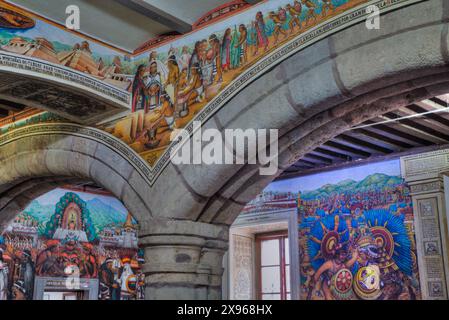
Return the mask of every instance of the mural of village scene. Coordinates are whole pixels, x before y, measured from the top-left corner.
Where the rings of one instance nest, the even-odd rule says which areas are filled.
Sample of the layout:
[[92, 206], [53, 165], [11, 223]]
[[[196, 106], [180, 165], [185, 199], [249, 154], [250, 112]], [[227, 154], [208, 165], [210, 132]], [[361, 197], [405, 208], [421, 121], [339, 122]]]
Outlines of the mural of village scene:
[[409, 189], [401, 177], [399, 160], [389, 161], [274, 182], [250, 205], [254, 207], [264, 199], [273, 204], [295, 197], [298, 215], [301, 299], [316, 300], [411, 300], [421, 299], [416, 251], [413, 210]]
[[184, 127], [220, 92], [241, 74], [264, 56], [293, 38], [322, 22], [362, 3], [367, 0], [269, 0], [255, 6], [244, 9], [239, 13], [203, 27], [199, 27], [189, 34], [177, 37], [170, 42], [159, 44], [137, 55], [128, 55], [77, 35], [0, 1], [0, 50], [38, 58], [75, 69], [93, 76], [102, 81], [128, 91], [132, 94], [131, 111], [129, 115], [100, 127], [128, 144], [152, 166], [160, 157], [170, 143], [170, 135], [174, 129]]
[[78, 276], [82, 278], [99, 280], [99, 300], [140, 300], [144, 298], [144, 277], [140, 270], [144, 254], [137, 248], [137, 223], [117, 199], [105, 195], [71, 191], [64, 189], [56, 189], [36, 199], [11, 223], [0, 237], [0, 300], [33, 300], [34, 286], [36, 277], [53, 277], [58, 280]]

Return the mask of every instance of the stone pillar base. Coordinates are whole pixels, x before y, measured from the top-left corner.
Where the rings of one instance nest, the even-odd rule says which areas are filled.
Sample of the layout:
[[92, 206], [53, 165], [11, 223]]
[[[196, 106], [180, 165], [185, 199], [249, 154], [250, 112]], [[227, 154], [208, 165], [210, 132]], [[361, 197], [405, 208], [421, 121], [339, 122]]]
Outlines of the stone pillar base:
[[167, 299], [186, 300], [194, 299], [209, 300], [221, 299], [221, 288], [223, 269], [222, 264], [223, 256], [228, 247], [228, 227], [189, 221], [155, 220], [141, 224], [139, 233], [140, 244], [145, 250], [145, 263], [142, 269], [145, 275], [146, 286], [145, 298], [151, 300], [163, 300]]

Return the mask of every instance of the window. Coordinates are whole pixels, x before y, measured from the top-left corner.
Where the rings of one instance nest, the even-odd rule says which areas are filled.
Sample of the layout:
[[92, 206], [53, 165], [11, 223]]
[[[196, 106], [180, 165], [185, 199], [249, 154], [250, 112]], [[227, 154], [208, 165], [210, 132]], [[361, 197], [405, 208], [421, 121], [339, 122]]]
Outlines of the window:
[[257, 256], [257, 266], [258, 278], [259, 280], [257, 284], [258, 290], [258, 299], [265, 300], [290, 300], [290, 261], [288, 235], [285, 233], [278, 233], [274, 234], [267, 234], [256, 236]]

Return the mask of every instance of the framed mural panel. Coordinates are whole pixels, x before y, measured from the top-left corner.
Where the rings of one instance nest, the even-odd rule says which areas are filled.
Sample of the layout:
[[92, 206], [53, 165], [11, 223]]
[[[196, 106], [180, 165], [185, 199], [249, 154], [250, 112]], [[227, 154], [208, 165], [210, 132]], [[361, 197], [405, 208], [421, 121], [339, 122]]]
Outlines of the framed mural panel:
[[[144, 278], [140, 270], [144, 255], [137, 247], [137, 223], [119, 201], [107, 195], [73, 191], [58, 188], [32, 201], [28, 207], [15, 218], [0, 237], [0, 279], [1, 300], [31, 300], [35, 298], [44, 298], [44, 290], [49, 289], [53, 291], [57, 288], [67, 294], [79, 291], [88, 291], [90, 299], [117, 300], [143, 299], [144, 289]], [[76, 287], [77, 282], [81, 287]]]
[[[369, 164], [274, 182], [264, 192], [265, 196], [296, 195], [299, 259], [299, 299], [316, 300], [410, 300], [421, 299], [415, 237], [413, 208], [408, 186], [401, 177], [399, 159]], [[428, 250], [434, 250], [434, 244], [428, 242]]]

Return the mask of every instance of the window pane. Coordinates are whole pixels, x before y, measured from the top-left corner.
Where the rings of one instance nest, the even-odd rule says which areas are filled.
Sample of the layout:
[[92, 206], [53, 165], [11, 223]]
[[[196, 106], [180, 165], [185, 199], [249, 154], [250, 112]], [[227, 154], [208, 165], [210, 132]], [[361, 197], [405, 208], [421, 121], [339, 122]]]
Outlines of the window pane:
[[290, 258], [289, 243], [289, 239], [287, 238], [284, 239], [285, 255], [285, 264], [290, 264]]
[[287, 293], [287, 298], [286, 296], [287, 300], [291, 300], [291, 294], [289, 293]]
[[261, 266], [272, 265], [278, 265], [280, 264], [279, 257], [279, 240], [267, 240], [261, 242]]
[[279, 300], [281, 299], [280, 294], [263, 294], [262, 296], [262, 300]]
[[265, 293], [269, 293], [280, 292], [280, 268], [278, 267], [263, 267], [261, 271], [262, 283], [262, 292]]
[[285, 271], [286, 290], [288, 293], [290, 290], [290, 266], [286, 266]]

